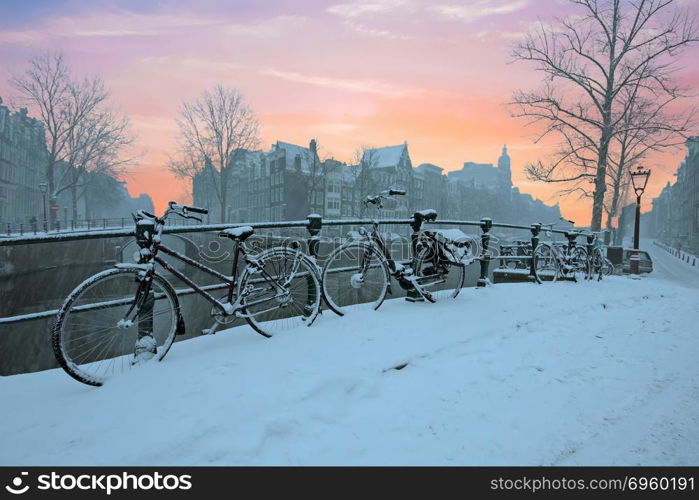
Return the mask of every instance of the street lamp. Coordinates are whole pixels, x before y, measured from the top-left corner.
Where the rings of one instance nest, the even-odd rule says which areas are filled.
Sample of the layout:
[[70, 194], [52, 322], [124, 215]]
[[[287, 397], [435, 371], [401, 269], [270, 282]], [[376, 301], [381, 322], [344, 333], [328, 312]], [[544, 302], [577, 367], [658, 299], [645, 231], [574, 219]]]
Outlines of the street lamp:
[[647, 185], [651, 173], [650, 169], [645, 170], [639, 165], [636, 171], [631, 171], [631, 177], [633, 186], [636, 196], [636, 213], [634, 233], [634, 245], [632, 255], [630, 261], [631, 274], [639, 274], [639, 257], [640, 221], [641, 197]]
[[45, 183], [40, 183], [39, 186], [43, 199], [43, 224], [44, 232], [47, 232], [48, 228], [47, 216], [47, 212], [46, 197], [48, 185]]

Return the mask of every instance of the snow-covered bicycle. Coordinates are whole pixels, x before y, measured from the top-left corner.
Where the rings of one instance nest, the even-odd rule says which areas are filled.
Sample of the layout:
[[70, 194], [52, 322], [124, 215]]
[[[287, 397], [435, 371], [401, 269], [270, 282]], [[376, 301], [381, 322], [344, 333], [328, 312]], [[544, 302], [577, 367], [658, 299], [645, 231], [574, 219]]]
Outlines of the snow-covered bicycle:
[[539, 282], [548, 281], [555, 281], [562, 279], [580, 282], [586, 279], [589, 275], [589, 267], [588, 254], [584, 247], [576, 244], [577, 238], [583, 234], [581, 230], [568, 229], [564, 234], [568, 242], [557, 242], [553, 240], [552, 231], [555, 224], [542, 224], [549, 241], [540, 243], [536, 248], [533, 255], [536, 278]]
[[[164, 245], [161, 240], [164, 227], [169, 214], [202, 221], [190, 213], [207, 214], [206, 209], [170, 203], [164, 215], [159, 217], [141, 210], [134, 215], [136, 242], [139, 247], [135, 263], [118, 264], [85, 280], [70, 293], [59, 310], [52, 334], [54, 352], [61, 367], [75, 379], [89, 385], [100, 386], [109, 378], [149, 360], [162, 360], [170, 348], [176, 335], [186, 333], [176, 291], [167, 279], [154, 270], [157, 264], [181, 280], [212, 304], [213, 326], [201, 332], [210, 335], [221, 325], [229, 324], [236, 318], [244, 318], [254, 330], [266, 337], [302, 325], [311, 325], [320, 311], [320, 285], [317, 269], [313, 261], [296, 247], [282, 246], [273, 247], [250, 256], [242, 243], [255, 232], [249, 225], [220, 231], [219, 236], [233, 240], [234, 246], [231, 275], [227, 276]], [[217, 278], [227, 290], [225, 297], [218, 299], [160, 257], [160, 251]], [[238, 266], [242, 261], [245, 267], [238, 278]]]
[[605, 262], [606, 258], [604, 255], [603, 249], [600, 238], [602, 231], [588, 233], [593, 237], [592, 244], [593, 246], [592, 251], [588, 256], [589, 261], [588, 266], [588, 279], [600, 281], [604, 275], [608, 275], [605, 269], [606, 264]]
[[[459, 254], [467, 250], [470, 243], [451, 239], [438, 231], [420, 231], [411, 246], [414, 251], [409, 268], [393, 259], [391, 253], [378, 229], [379, 220], [373, 220], [371, 230], [360, 228], [359, 237], [331, 251], [324, 263], [321, 280], [324, 299], [332, 311], [339, 315], [344, 315], [350, 306], [368, 306], [375, 310], [381, 306], [390, 290], [392, 275], [402, 289], [417, 293], [419, 297], [432, 302], [443, 296], [456, 297], [464, 286], [466, 261]], [[391, 189], [366, 198], [363, 203], [374, 206], [377, 210], [382, 208], [384, 200], [400, 195], [406, 195], [404, 190]], [[433, 209], [415, 212], [413, 217], [420, 227], [423, 222], [435, 221], [437, 214]]]

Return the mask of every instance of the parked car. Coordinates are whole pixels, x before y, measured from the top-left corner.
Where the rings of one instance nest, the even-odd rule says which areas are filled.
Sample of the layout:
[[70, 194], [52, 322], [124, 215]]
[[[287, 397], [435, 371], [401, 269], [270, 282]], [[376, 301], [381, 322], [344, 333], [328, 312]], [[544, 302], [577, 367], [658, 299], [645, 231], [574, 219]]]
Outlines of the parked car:
[[[639, 250], [638, 252], [639, 256], [639, 273], [651, 273], [653, 270], [653, 263], [651, 258], [648, 252]], [[625, 248], [623, 252], [623, 274], [630, 274], [631, 271], [630, 266], [630, 260], [633, 250], [631, 249]]]

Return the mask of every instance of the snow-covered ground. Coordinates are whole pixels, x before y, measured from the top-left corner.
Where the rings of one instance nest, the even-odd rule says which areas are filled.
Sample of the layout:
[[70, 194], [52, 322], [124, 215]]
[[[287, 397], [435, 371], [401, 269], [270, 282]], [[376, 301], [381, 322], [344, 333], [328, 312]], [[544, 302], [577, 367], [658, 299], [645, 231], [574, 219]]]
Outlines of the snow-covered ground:
[[644, 278], [614, 277], [599, 283], [503, 284], [484, 289], [465, 288], [459, 298], [432, 304], [413, 304], [400, 300], [387, 301], [378, 312], [366, 311], [342, 318], [326, 313], [313, 325], [267, 341], [246, 327], [177, 344], [162, 363], [150, 365], [97, 389], [78, 384], [59, 370], [0, 378], [0, 464], [66, 465], [71, 464], [548, 464], [699, 464], [699, 273], [653, 245], [645, 245], [655, 259], [655, 274]]

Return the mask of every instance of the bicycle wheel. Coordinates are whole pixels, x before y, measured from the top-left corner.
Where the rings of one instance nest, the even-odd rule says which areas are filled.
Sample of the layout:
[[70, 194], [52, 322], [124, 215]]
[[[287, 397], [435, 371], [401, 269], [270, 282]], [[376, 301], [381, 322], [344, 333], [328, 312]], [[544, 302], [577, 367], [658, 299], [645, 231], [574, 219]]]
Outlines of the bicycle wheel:
[[501, 247], [500, 253], [500, 257], [514, 257], [511, 259], [499, 259], [500, 264], [499, 268], [512, 269], [516, 269], [518, 265], [518, 261], [515, 257], [515, 252], [513, 248], [505, 246], [506, 247]]
[[52, 335], [54, 353], [61, 367], [73, 378], [88, 385], [100, 386], [108, 379], [148, 360], [162, 360], [170, 348], [177, 331], [180, 314], [178, 301], [170, 284], [162, 277], [154, 274], [150, 291], [146, 293], [145, 286], [139, 279], [140, 270], [114, 268], [97, 274], [85, 281], [72, 291], [59, 311]]
[[598, 281], [602, 280], [604, 272], [604, 257], [601, 250], [599, 248], [595, 248], [592, 255], [590, 259], [589, 274], [589, 279]]
[[366, 242], [358, 241], [353, 241], [337, 248], [330, 253], [324, 264], [321, 279], [324, 300], [333, 312], [341, 316], [352, 310], [365, 309], [378, 309], [385, 299], [390, 282], [390, 277], [387, 263], [385, 258], [376, 247]]
[[570, 255], [568, 263], [566, 267], [566, 276], [573, 279], [576, 282], [581, 282], [586, 279], [589, 274], [589, 264], [587, 251], [582, 246], [576, 246], [572, 251], [572, 255]]
[[438, 243], [437, 246], [431, 245], [426, 245], [418, 251], [414, 263], [413, 273], [418, 284], [436, 300], [447, 298], [456, 298], [464, 285], [465, 279], [465, 265], [460, 263], [452, 251], [445, 246]]
[[607, 258], [604, 258], [604, 262], [603, 267], [604, 271], [603, 272], [605, 276], [610, 276], [614, 274], [614, 266], [612, 262]]
[[273, 247], [254, 257], [255, 264], [246, 266], [239, 281], [238, 296], [242, 297], [243, 313], [247, 321], [254, 330], [265, 337], [270, 337], [302, 325], [310, 326], [316, 318], [320, 309], [320, 283], [318, 277], [318, 271], [314, 262], [302, 252], [288, 247]]
[[535, 249], [533, 258], [537, 282], [542, 283], [546, 281], [553, 282], [557, 281], [561, 275], [560, 266], [551, 246], [545, 243], [541, 243]]

